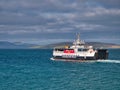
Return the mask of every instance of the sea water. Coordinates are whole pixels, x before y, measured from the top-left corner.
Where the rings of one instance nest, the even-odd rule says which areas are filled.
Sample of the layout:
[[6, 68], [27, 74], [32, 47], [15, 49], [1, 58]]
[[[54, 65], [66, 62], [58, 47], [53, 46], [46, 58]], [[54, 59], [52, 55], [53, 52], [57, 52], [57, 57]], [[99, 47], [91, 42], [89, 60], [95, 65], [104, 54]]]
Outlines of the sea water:
[[99, 60], [95, 62], [67, 62], [55, 61], [49, 60], [52, 56], [52, 50], [47, 49], [29, 50], [17, 50], [19, 49], [10, 50], [6, 49], [6, 50], [1, 49], [0, 52], [0, 90], [120, 90], [120, 49], [113, 49], [109, 50], [109, 59], [105, 60]]

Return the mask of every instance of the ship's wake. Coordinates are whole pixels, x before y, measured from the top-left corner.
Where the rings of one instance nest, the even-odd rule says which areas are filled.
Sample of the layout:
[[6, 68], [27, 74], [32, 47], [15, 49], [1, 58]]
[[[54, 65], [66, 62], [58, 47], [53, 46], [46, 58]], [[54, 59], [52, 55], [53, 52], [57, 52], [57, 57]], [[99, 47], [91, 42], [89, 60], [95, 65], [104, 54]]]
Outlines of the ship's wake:
[[119, 63], [120, 65], [120, 60], [97, 60], [97, 62], [108, 63]]

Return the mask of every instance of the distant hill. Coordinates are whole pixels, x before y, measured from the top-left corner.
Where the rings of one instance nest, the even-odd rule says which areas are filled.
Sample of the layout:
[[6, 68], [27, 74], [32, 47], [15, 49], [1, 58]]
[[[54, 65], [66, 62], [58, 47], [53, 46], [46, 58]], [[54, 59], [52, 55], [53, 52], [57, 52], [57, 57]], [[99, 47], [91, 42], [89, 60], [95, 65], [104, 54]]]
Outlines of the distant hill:
[[[84, 45], [89, 46], [93, 46], [95, 48], [120, 48], [120, 45], [110, 43], [96, 42], [86, 42], [86, 44]], [[72, 44], [72, 42], [63, 42], [59, 43], [52, 44], [41, 46], [35, 46], [31, 48], [36, 48], [49, 49], [56, 48], [54, 47], [62, 48], [67, 45], [71, 46]]]
[[37, 45], [34, 44], [30, 44], [18, 42], [12, 42], [4, 41], [0, 41], [0, 49], [29, 49], [29, 48]]
[[85, 44], [90, 45], [91, 45], [96, 48], [120, 48], [120, 45], [111, 43], [98, 42], [88, 42]]
[[[43, 45], [30, 44], [26, 43], [18, 42], [12, 42], [4, 41], [0, 41], [0, 49], [51, 49], [57, 47], [62, 48], [67, 45], [71, 46], [72, 44], [72, 42], [62, 42], [53, 44]], [[120, 48], [120, 45], [109, 43], [95, 42], [86, 42], [87, 47], [89, 45], [90, 45], [96, 48]]]

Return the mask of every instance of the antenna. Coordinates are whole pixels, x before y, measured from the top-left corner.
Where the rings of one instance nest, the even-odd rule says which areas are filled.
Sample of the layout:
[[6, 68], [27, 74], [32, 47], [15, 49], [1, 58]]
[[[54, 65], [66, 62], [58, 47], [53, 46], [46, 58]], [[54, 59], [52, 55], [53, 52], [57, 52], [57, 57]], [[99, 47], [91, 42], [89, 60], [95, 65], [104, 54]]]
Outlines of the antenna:
[[77, 39], [78, 40], [80, 40], [80, 33], [76, 33]]
[[78, 40], [80, 40], [80, 33], [78, 33]]

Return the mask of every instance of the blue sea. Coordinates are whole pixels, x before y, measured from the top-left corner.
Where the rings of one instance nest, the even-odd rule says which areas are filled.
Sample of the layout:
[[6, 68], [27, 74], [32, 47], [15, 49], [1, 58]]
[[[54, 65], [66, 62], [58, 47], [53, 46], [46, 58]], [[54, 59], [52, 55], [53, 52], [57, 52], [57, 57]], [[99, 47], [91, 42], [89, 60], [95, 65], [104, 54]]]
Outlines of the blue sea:
[[24, 50], [15, 49], [11, 50], [5, 49], [1, 49], [0, 52], [0, 90], [120, 90], [120, 49], [110, 49], [109, 52], [109, 59], [105, 61], [87, 62], [69, 62], [55, 61], [49, 60], [52, 56], [52, 50], [48, 49], [28, 50]]

